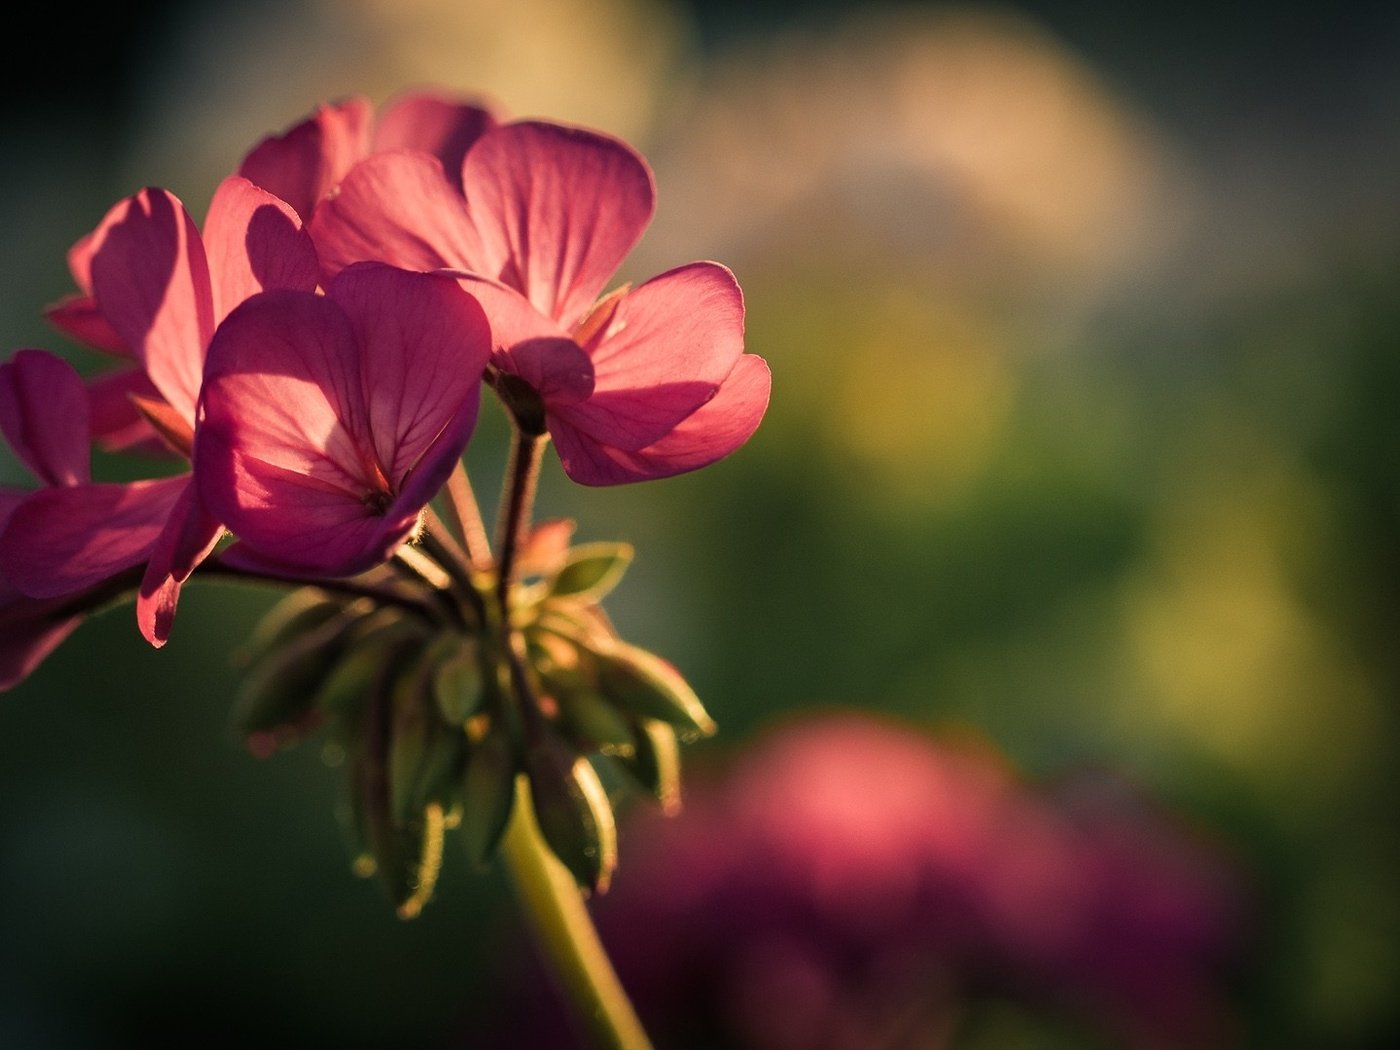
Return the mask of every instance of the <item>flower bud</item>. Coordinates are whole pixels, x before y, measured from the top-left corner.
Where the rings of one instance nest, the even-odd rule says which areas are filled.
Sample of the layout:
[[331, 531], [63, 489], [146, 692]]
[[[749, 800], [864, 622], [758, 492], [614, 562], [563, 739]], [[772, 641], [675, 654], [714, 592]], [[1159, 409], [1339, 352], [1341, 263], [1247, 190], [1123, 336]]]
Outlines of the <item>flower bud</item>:
[[651, 653], [626, 643], [617, 642], [594, 653], [600, 691], [620, 707], [636, 716], [664, 721], [687, 733], [707, 736], [714, 733], [717, 728], [694, 692], [672, 665]]
[[460, 827], [467, 853], [477, 867], [485, 867], [494, 856], [510, 819], [516, 790], [517, 765], [513, 747], [503, 733], [495, 732], [487, 735], [469, 748], [461, 783], [462, 811]]
[[593, 766], [561, 740], [547, 739], [527, 749], [526, 768], [529, 779], [531, 800], [541, 833], [553, 852], [571, 873], [582, 889], [601, 894], [605, 893], [617, 862], [616, 824], [610, 800]]
[[615, 756], [618, 765], [656, 799], [665, 815], [672, 816], [681, 809], [680, 755], [679, 743], [674, 729], [666, 723], [650, 719], [639, 719], [635, 728], [633, 753]]

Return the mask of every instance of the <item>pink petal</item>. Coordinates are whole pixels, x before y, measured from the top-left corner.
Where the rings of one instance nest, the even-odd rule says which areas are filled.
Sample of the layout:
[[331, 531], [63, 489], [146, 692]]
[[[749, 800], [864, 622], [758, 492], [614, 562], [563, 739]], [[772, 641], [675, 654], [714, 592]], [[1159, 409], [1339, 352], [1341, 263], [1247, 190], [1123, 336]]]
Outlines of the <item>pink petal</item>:
[[327, 278], [358, 261], [380, 261], [408, 270], [431, 271], [444, 268], [475, 269], [470, 262], [481, 254], [475, 232], [466, 215], [462, 195], [452, 187], [436, 158], [417, 151], [378, 152], [354, 167], [344, 179], [337, 194], [322, 203], [309, 227]]
[[528, 382], [548, 405], [572, 404], [587, 398], [594, 389], [593, 367], [587, 355], [555, 322], [541, 314], [518, 292], [490, 279], [454, 271], [443, 271], [452, 273], [462, 287], [480, 303], [490, 321], [493, 347], [492, 363], [502, 370], [518, 376]]
[[214, 320], [219, 323], [238, 304], [259, 291], [279, 289], [315, 291], [320, 273], [314, 245], [291, 206], [236, 174], [222, 181], [210, 203], [203, 234], [214, 297]]
[[450, 278], [369, 266], [353, 268], [332, 284], [327, 298], [289, 292], [266, 293], [240, 306], [220, 327], [209, 356], [201, 424], [194, 453], [205, 505], [261, 558], [330, 576], [352, 575], [386, 559], [408, 536], [423, 505], [449, 473], [474, 424], [478, 386], [489, 350], [488, 328], [479, 307]]
[[[474, 426], [479, 403], [479, 388], [490, 353], [491, 333], [481, 306], [449, 276], [415, 273], [367, 263], [342, 272], [327, 289], [327, 296], [344, 310], [357, 334], [366, 403], [368, 434], [375, 453], [395, 491], [403, 492], [411, 472], [441, 475], [423, 502], [444, 482]], [[448, 444], [458, 446], [442, 470], [425, 460], [426, 453], [444, 431], [452, 434]]]
[[465, 154], [480, 136], [497, 125], [495, 114], [484, 106], [462, 102], [423, 92], [405, 94], [381, 110], [373, 141], [373, 152], [401, 149], [414, 149], [429, 153], [437, 157], [454, 188], [461, 193], [460, 171]]
[[88, 382], [88, 394], [91, 412], [91, 438], [105, 451], [134, 451], [167, 459], [174, 453], [132, 401], [132, 396], [159, 401], [161, 396], [141, 367], [116, 369]]
[[[265, 293], [235, 309], [220, 327], [211, 346], [206, 370], [201, 422], [196, 442], [197, 474], [211, 475], [214, 446], [239, 452], [242, 458], [306, 477], [308, 486], [335, 492], [356, 505], [374, 485], [374, 467], [364, 419], [364, 399], [355, 334], [343, 311], [328, 299], [305, 293], [283, 291]], [[235, 532], [247, 538], [249, 524], [237, 518], [240, 508], [231, 491], [218, 498], [218, 484], [202, 487], [208, 508]], [[221, 462], [218, 471], [230, 471], [232, 462]]]
[[138, 590], [136, 606], [138, 624], [144, 636], [155, 647], [162, 647], [168, 639], [182, 585], [199, 563], [210, 554], [224, 532], [220, 523], [204, 509], [198, 498], [196, 485], [187, 484], [154, 545], [145, 573]]
[[192, 424], [205, 351], [214, 328], [213, 299], [208, 268], [198, 231], [178, 199], [165, 190], [145, 189], [114, 207], [106, 235], [92, 261], [93, 290], [99, 308], [125, 343], [133, 348], [161, 395]]
[[372, 107], [366, 99], [356, 97], [336, 104], [320, 106], [312, 116], [279, 135], [266, 138], [246, 156], [236, 173], [287, 203], [305, 220], [309, 220], [317, 204], [369, 150]]
[[498, 280], [522, 292], [536, 308], [570, 330], [582, 318], [647, 226], [654, 211], [655, 190], [651, 174], [642, 157], [623, 142], [594, 132], [541, 122], [507, 124], [485, 134], [468, 152], [461, 172], [469, 213], [479, 237], [480, 250], [467, 256], [465, 268]]
[[77, 293], [65, 297], [46, 308], [44, 312], [45, 318], [62, 333], [82, 344], [97, 350], [121, 356], [131, 356], [131, 351], [100, 311], [91, 295], [83, 293]]
[[0, 572], [24, 594], [38, 599], [74, 594], [146, 561], [175, 504], [190, 480], [187, 475], [125, 484], [92, 484], [38, 490], [28, 497], [13, 514], [0, 540]]
[[9, 690], [21, 681], [80, 624], [82, 616], [64, 615], [61, 611], [62, 602], [55, 600], [37, 601], [6, 589], [6, 585], [0, 580], [0, 691]]
[[745, 443], [758, 426], [767, 408], [772, 377], [766, 363], [754, 354], [741, 357], [715, 397], [659, 441], [638, 452], [627, 452], [599, 444], [571, 428], [550, 426], [565, 470], [572, 480], [587, 485], [612, 485], [666, 477], [699, 469], [729, 455]]
[[42, 350], [20, 350], [9, 363], [0, 364], [0, 430], [23, 462], [47, 485], [76, 485], [90, 480], [88, 395], [80, 378], [69, 363]]
[[603, 444], [634, 452], [659, 440], [711, 398], [743, 352], [743, 297], [731, 272], [715, 263], [693, 263], [659, 275], [621, 298], [611, 322], [595, 343], [591, 355], [595, 376], [594, 392], [587, 401], [557, 410], [559, 419]]

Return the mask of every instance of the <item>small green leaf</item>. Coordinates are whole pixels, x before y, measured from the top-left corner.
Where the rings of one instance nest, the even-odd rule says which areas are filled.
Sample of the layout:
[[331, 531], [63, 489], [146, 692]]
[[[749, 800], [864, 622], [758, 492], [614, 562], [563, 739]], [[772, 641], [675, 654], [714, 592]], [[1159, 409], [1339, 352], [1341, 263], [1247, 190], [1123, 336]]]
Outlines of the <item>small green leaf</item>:
[[620, 580], [634, 557], [634, 549], [630, 544], [601, 542], [580, 545], [571, 550], [565, 563], [549, 586], [553, 596], [596, 602], [612, 590]]
[[530, 748], [525, 755], [532, 803], [541, 832], [551, 849], [583, 889], [601, 894], [606, 891], [617, 862], [616, 824], [610, 800], [593, 766], [561, 740], [549, 739]]
[[619, 642], [595, 652], [599, 688], [604, 695], [626, 711], [643, 718], [657, 719], [671, 724], [685, 732], [708, 736], [715, 732], [716, 726], [693, 691], [674, 667], [659, 657], [637, 647]]

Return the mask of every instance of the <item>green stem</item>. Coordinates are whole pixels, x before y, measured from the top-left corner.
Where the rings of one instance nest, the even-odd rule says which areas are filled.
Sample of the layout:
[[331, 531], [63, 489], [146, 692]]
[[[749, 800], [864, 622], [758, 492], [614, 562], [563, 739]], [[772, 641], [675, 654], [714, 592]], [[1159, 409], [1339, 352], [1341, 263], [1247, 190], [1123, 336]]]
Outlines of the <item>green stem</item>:
[[517, 788], [514, 811], [501, 848], [528, 923], [576, 1015], [586, 1027], [590, 1046], [620, 1050], [648, 1050], [651, 1045], [604, 950], [575, 881], [541, 837], [530, 802], [528, 783], [522, 777]]
[[508, 623], [508, 598], [518, 550], [527, 530], [534, 498], [545, 439], [517, 427], [514, 434], [507, 471], [502, 513], [498, 521], [498, 596], [504, 622]]

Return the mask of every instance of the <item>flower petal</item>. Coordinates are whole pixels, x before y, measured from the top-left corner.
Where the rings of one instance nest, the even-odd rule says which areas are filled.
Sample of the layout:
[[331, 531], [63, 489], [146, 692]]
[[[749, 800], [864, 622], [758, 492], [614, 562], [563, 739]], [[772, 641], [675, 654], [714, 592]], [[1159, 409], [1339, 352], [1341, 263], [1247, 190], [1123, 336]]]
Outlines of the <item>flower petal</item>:
[[744, 307], [741, 292], [731, 272], [716, 263], [692, 263], [660, 275], [622, 297], [610, 322], [590, 352], [595, 375], [594, 393], [586, 402], [558, 409], [559, 419], [603, 444], [636, 452], [661, 439], [714, 395], [743, 352]]
[[745, 443], [757, 427], [767, 408], [772, 377], [766, 363], [754, 354], [741, 357], [715, 397], [659, 441], [637, 452], [627, 452], [599, 444], [569, 428], [551, 428], [565, 471], [572, 480], [587, 485], [612, 485], [661, 478], [696, 470], [729, 455]]
[[76, 593], [146, 561], [179, 496], [188, 485], [188, 474], [175, 477], [122, 484], [93, 484], [42, 489], [30, 495], [13, 514], [0, 540], [0, 572], [25, 594], [35, 598], [57, 597]]
[[462, 183], [480, 248], [467, 256], [463, 268], [497, 279], [523, 293], [535, 307], [570, 330], [582, 318], [647, 226], [654, 212], [655, 188], [645, 161], [625, 143], [599, 133], [542, 122], [521, 122], [501, 126], [483, 135], [467, 153], [462, 170]]
[[47, 655], [55, 649], [81, 622], [81, 615], [65, 615], [60, 611], [62, 603], [54, 600], [41, 601], [28, 598], [17, 592], [9, 591], [0, 581], [0, 691], [9, 690], [29, 675]]
[[320, 269], [314, 245], [291, 206], [236, 174], [224, 180], [213, 195], [205, 222], [203, 241], [211, 277], [215, 323], [221, 321], [233, 308], [252, 295], [264, 290], [291, 289], [309, 292], [316, 290]]
[[[367, 414], [366, 423], [374, 452], [395, 492], [404, 492], [410, 473], [441, 475], [423, 502], [442, 484], [473, 429], [479, 405], [479, 388], [490, 353], [491, 333], [481, 306], [449, 276], [413, 273], [377, 264], [363, 264], [343, 271], [327, 288], [327, 297], [344, 310], [356, 332]], [[446, 469], [427, 455], [431, 447], [435, 455], [446, 457]], [[444, 432], [450, 435], [445, 446], [436, 442]]]
[[213, 302], [208, 266], [198, 231], [180, 201], [166, 190], [146, 189], [118, 204], [104, 221], [108, 231], [92, 260], [93, 291], [98, 307], [124, 342], [133, 349], [163, 397], [192, 424], [205, 352], [214, 327]]
[[69, 363], [43, 350], [20, 350], [9, 363], [0, 364], [0, 429], [17, 455], [45, 485], [76, 485], [90, 481], [89, 426], [89, 398], [80, 378]]
[[195, 484], [187, 484], [156, 541], [138, 592], [136, 606], [138, 625], [144, 637], [155, 647], [162, 647], [168, 639], [182, 585], [200, 562], [211, 552], [223, 533], [221, 523], [203, 508]]
[[380, 261], [408, 270], [431, 271], [444, 268], [475, 269], [470, 262], [481, 254], [476, 233], [467, 218], [461, 194], [453, 188], [435, 157], [412, 150], [376, 153], [354, 167], [344, 179], [337, 194], [321, 203], [309, 228], [328, 279], [356, 261]]
[[63, 334], [84, 345], [97, 350], [121, 356], [131, 356], [131, 351], [100, 311], [93, 296], [83, 293], [77, 293], [66, 296], [44, 309], [44, 317]]
[[453, 275], [461, 286], [480, 303], [490, 321], [493, 349], [492, 364], [527, 381], [548, 405], [572, 404], [587, 398], [594, 389], [593, 367], [587, 355], [558, 324], [538, 311], [517, 291], [490, 279], [455, 271], [443, 271]]
[[235, 488], [227, 488], [235, 465], [226, 457], [236, 449], [241, 458], [307, 477], [309, 486], [335, 493], [364, 511], [362, 499], [375, 487], [364, 410], [364, 396], [354, 332], [342, 310], [326, 298], [306, 293], [280, 291], [260, 294], [232, 312], [219, 329], [212, 344], [206, 370], [201, 421], [194, 451], [207, 507], [236, 533], [251, 540], [250, 523], [239, 517], [241, 504]]
[[413, 92], [400, 97], [381, 110], [373, 138], [373, 152], [401, 149], [414, 149], [429, 153], [438, 158], [450, 183], [460, 192], [462, 163], [466, 152], [481, 135], [497, 125], [496, 115], [486, 106], [454, 100], [426, 92]]
[[291, 127], [284, 133], [266, 138], [245, 157], [236, 173], [287, 203], [305, 220], [309, 220], [318, 202], [341, 180], [354, 164], [368, 153], [373, 110], [367, 99], [355, 97], [336, 104], [320, 106], [311, 117]]
[[136, 407], [133, 397], [159, 401], [161, 396], [141, 367], [117, 369], [88, 381], [88, 393], [91, 415], [91, 438], [105, 451], [133, 451], [168, 459], [174, 454], [169, 445], [155, 430], [149, 421]]

